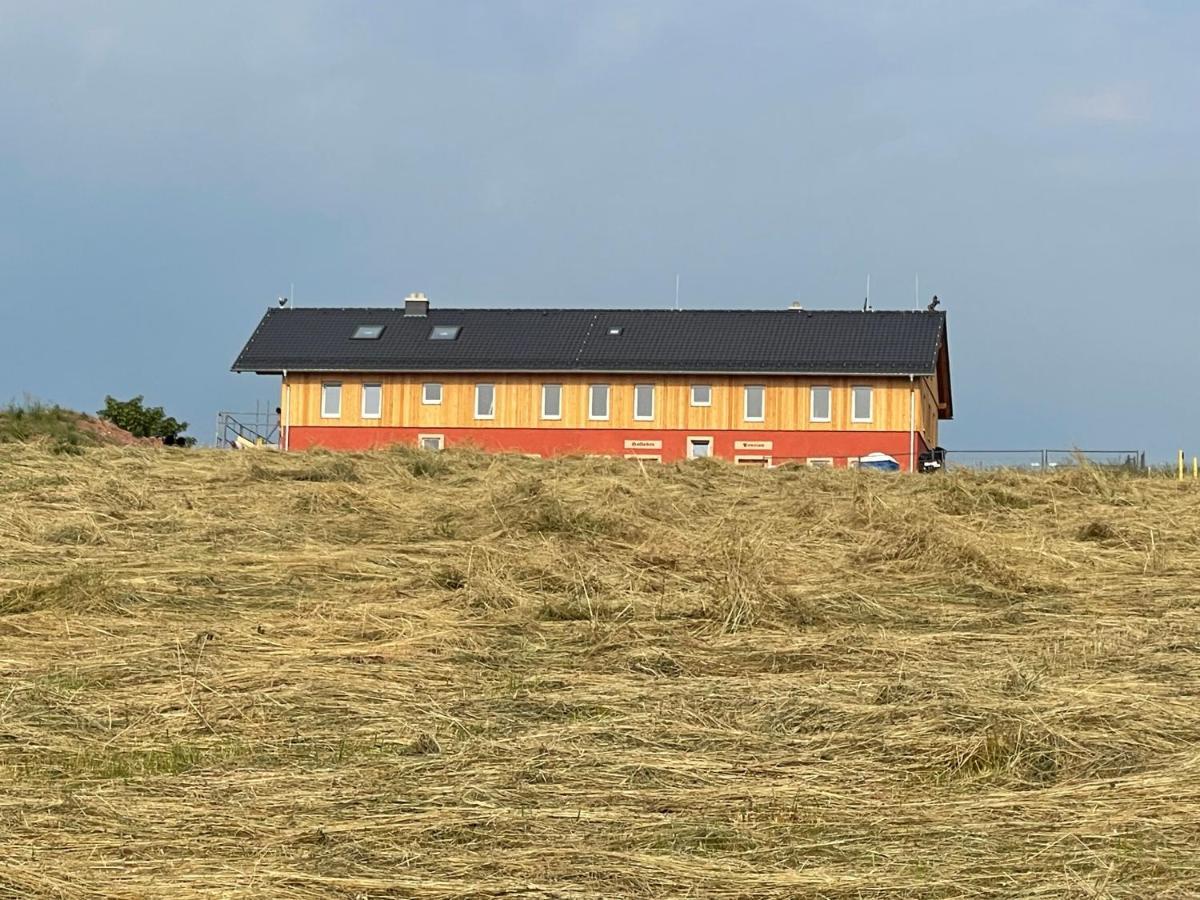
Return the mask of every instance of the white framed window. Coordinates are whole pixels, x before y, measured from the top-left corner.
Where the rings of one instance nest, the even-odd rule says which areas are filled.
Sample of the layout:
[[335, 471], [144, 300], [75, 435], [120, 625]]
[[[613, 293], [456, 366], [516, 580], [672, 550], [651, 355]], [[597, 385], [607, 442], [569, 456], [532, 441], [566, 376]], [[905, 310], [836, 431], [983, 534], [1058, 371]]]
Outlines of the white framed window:
[[422, 385], [422, 405], [439, 405], [442, 403], [443, 391], [443, 387], [441, 383], [435, 383], [427, 382]]
[[382, 410], [382, 383], [364, 383], [362, 387], [362, 419], [376, 419], [381, 418]]
[[852, 391], [852, 422], [871, 422], [873, 415], [873, 389], [869, 386], [853, 386]]
[[763, 421], [765, 417], [765, 387], [761, 385], [746, 385], [744, 389], [744, 421]]
[[655, 403], [655, 386], [651, 384], [636, 384], [634, 390], [634, 419], [639, 420], [653, 420]]
[[609, 402], [610, 386], [606, 384], [591, 384], [589, 388], [589, 420], [607, 420], [609, 416]]
[[541, 418], [545, 420], [558, 420], [562, 418], [562, 384], [543, 384], [541, 394]]
[[712, 456], [713, 446], [713, 441], [711, 436], [689, 436], [687, 439], [688, 458], [703, 458]]
[[340, 418], [341, 412], [341, 395], [342, 387], [341, 383], [330, 383], [322, 383], [321, 418]]
[[712, 386], [709, 384], [692, 384], [690, 387], [690, 405], [694, 407], [708, 407], [712, 405]]
[[475, 386], [475, 406], [474, 411], [476, 419], [495, 419], [495, 385], [491, 383], [480, 383]]
[[420, 449], [430, 451], [439, 451], [444, 449], [444, 436], [440, 434], [419, 434], [417, 442]]
[[738, 455], [733, 458], [736, 465], [769, 468], [771, 465], [772, 458], [768, 456], [742, 455]]
[[817, 458], [811, 457], [807, 459], [807, 466], [814, 468], [831, 468], [833, 465], [833, 458]]
[[831, 422], [831, 388], [827, 386], [813, 386], [810, 390], [810, 422]]

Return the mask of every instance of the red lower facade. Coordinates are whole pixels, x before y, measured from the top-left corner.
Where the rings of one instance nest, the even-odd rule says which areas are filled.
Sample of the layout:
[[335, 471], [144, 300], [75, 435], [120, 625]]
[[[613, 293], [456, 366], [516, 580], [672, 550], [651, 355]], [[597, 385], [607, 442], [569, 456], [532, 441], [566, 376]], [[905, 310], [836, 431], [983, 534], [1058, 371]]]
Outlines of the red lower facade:
[[[668, 462], [704, 454], [745, 464], [824, 463], [840, 467], [875, 451], [893, 456], [905, 470], [909, 470], [910, 436], [908, 432], [856, 431], [718, 431], [698, 432], [640, 429], [407, 428], [400, 427], [293, 426], [287, 429], [286, 446], [293, 451], [317, 448], [360, 451], [400, 444], [445, 448], [470, 447], [492, 452], [511, 452], [545, 457], [578, 454], [594, 454], [643, 457]], [[929, 449], [919, 433], [912, 436], [915, 454]]]

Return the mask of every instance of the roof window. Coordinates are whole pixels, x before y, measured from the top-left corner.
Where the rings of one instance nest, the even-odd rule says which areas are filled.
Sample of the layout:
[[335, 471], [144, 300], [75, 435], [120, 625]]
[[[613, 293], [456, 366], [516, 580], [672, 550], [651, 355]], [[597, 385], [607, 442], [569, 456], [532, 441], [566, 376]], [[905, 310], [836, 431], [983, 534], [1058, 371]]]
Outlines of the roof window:
[[380, 325], [362, 325], [357, 327], [351, 339], [360, 340], [375, 340], [380, 338], [384, 330], [384, 326]]
[[455, 325], [439, 325], [433, 327], [429, 336], [429, 340], [456, 340], [461, 330], [461, 326]]
[[618, 336], [622, 334], [624, 329], [623, 326], [611, 326], [607, 328], [607, 334], [610, 336]]

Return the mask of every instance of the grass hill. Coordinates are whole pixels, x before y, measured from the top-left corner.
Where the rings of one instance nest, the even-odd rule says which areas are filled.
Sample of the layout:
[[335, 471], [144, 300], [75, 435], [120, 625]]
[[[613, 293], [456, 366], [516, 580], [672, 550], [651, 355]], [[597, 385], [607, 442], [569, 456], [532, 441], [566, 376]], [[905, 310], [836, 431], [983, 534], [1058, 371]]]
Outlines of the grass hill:
[[220, 453], [101, 448], [62, 457], [25, 445], [0, 445], [0, 897], [823, 897], [1183, 897], [1200, 891], [1200, 597], [1200, 513], [1193, 485], [1084, 468], [1043, 476], [965, 473], [921, 478], [810, 470], [745, 471], [710, 461], [647, 468], [623, 460], [540, 460], [400, 451], [363, 455]]
[[23, 403], [11, 403], [0, 408], [0, 443], [40, 443], [56, 454], [77, 453], [88, 447], [111, 445], [124, 446], [137, 444], [160, 445], [161, 441], [138, 438], [109, 422], [53, 404], [45, 404], [38, 401], [30, 401]]

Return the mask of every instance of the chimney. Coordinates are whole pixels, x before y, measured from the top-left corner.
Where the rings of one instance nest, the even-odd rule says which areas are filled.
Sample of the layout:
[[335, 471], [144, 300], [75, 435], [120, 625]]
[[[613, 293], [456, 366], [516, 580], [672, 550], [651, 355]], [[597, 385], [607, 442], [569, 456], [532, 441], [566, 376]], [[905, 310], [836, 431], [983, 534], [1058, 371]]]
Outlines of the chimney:
[[423, 293], [416, 292], [407, 296], [405, 300], [404, 317], [426, 317], [428, 313], [429, 301]]
[[789, 308], [794, 311], [803, 311], [803, 307], [801, 301], [792, 301]]

